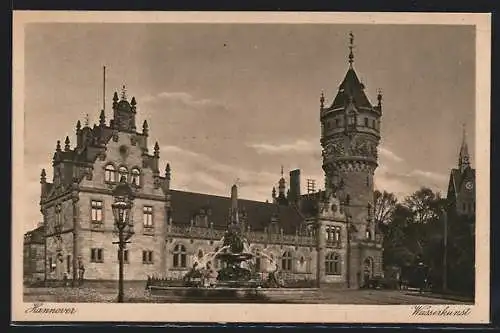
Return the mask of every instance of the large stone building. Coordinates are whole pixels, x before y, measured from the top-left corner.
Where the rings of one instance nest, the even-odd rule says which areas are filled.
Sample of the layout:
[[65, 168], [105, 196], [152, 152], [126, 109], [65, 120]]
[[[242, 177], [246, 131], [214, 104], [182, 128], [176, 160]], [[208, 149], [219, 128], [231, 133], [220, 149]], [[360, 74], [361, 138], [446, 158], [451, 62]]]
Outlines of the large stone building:
[[348, 70], [329, 107], [322, 93], [320, 101], [321, 142], [325, 177], [325, 189], [317, 192], [301, 194], [300, 170], [290, 171], [289, 188], [282, 172], [278, 188], [272, 190], [272, 203], [240, 199], [236, 185], [231, 188], [231, 195], [227, 197], [188, 192], [171, 188], [170, 181], [175, 172], [168, 163], [164, 171], [159, 170], [160, 148], [156, 142], [151, 154], [147, 120], [142, 125], [142, 131], [137, 130], [136, 121], [137, 103], [134, 97], [129, 101], [124, 90], [120, 96], [114, 92], [111, 121], [107, 121], [105, 111], [101, 111], [98, 125], [76, 123], [76, 144], [72, 146], [68, 136], [62, 145], [58, 140], [53, 158], [53, 178], [50, 183], [44, 169], [41, 174], [41, 195], [40, 204], [44, 219], [46, 252], [45, 261], [45, 276], [47, 280], [62, 279], [65, 273], [76, 279], [80, 268], [85, 268], [85, 279], [115, 280], [118, 275], [118, 256], [113, 215], [111, 208], [113, 190], [122, 176], [134, 187], [135, 198], [131, 214], [135, 232], [125, 254], [125, 280], [144, 280], [149, 274], [180, 279], [189, 269], [195, 260], [217, 249], [231, 216], [236, 215], [255, 254], [254, 266], [264, 274], [278, 265], [287, 280], [305, 279], [342, 286], [359, 287], [369, 278], [382, 273], [382, 236], [376, 228], [373, 219], [373, 177], [377, 164], [377, 148], [380, 137], [381, 94], [376, 105], [371, 104], [353, 67], [352, 39]]

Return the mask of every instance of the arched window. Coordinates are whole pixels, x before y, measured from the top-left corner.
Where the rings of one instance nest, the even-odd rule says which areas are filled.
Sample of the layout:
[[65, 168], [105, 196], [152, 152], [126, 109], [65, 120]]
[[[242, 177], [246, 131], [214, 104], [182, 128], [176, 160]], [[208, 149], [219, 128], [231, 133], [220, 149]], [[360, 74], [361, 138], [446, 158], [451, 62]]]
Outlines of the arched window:
[[116, 175], [114, 166], [110, 164], [108, 164], [105, 168], [105, 181], [108, 182], [115, 182], [116, 180], [115, 174]]
[[125, 177], [126, 182], [128, 179], [128, 170], [125, 166], [121, 166], [118, 171], [120, 179], [119, 180], [120, 182], [122, 177]]
[[285, 251], [287, 252], [283, 253], [282, 260], [282, 270], [285, 271], [291, 271], [292, 269], [292, 255], [290, 251]]
[[204, 255], [202, 250], [200, 248], [197, 255], [198, 259], [202, 259]]
[[325, 273], [328, 275], [341, 275], [341, 266], [340, 255], [332, 252], [327, 255], [325, 259]]
[[179, 244], [174, 247], [173, 260], [173, 267], [179, 268], [183, 268], [187, 266], [186, 257], [186, 249], [184, 245]]
[[340, 242], [341, 230], [341, 228], [340, 227], [336, 227], [335, 230], [334, 238], [335, 242]]
[[137, 168], [133, 168], [131, 172], [131, 183], [134, 185], [139, 186], [140, 184], [140, 172]]

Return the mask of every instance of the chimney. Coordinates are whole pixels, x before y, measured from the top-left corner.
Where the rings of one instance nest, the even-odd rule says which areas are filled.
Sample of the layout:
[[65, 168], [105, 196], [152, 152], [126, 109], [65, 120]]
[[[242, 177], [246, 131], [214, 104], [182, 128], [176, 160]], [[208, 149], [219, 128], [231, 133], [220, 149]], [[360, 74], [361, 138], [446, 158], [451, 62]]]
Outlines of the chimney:
[[299, 199], [301, 194], [300, 191], [301, 186], [300, 183], [300, 169], [297, 169], [290, 171], [290, 181], [289, 198], [289, 202], [297, 203]]

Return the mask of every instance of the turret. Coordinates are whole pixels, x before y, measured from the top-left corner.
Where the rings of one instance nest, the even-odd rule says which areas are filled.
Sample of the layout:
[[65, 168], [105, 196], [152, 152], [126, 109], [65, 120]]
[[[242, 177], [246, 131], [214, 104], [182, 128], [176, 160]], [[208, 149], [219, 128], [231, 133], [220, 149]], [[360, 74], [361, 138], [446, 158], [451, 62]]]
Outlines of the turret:
[[166, 190], [170, 189], [171, 173], [171, 168], [169, 163], [167, 163], [165, 170], [165, 178], [164, 185]]
[[158, 142], [155, 142], [154, 148], [154, 152], [153, 156], [152, 165], [153, 177], [155, 188], [158, 188], [160, 185], [160, 175], [159, 166], [160, 148]]
[[135, 119], [136, 111], [136, 100], [134, 96], [131, 101], [132, 102], [128, 102], [126, 92], [125, 86], [123, 85], [120, 99], [118, 98], [118, 94], [119, 93], [115, 92], [113, 98], [113, 112], [112, 127], [118, 131], [129, 132], [135, 133], [136, 129]]
[[40, 196], [42, 201], [46, 196], [47, 194], [46, 191], [47, 187], [46, 176], [46, 170], [43, 168], [41, 171], [40, 178], [41, 190], [41, 194]]
[[100, 127], [104, 127], [106, 124], [105, 114], [104, 110], [101, 110], [99, 118], [99, 125]]
[[70, 151], [70, 141], [69, 136], [66, 136], [65, 142], [65, 146], [64, 150], [66, 151]]
[[281, 166], [281, 178], [279, 179], [278, 186], [278, 192], [277, 203], [281, 205], [286, 205], [288, 202], [286, 194], [286, 182], [284, 178], [283, 166]]

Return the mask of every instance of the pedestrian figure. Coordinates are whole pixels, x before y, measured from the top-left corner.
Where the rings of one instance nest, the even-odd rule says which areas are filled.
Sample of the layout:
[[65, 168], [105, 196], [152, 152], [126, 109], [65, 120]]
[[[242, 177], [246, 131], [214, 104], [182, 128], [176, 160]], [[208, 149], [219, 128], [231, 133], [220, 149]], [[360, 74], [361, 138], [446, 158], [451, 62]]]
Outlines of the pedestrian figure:
[[79, 285], [83, 285], [85, 269], [84, 265], [81, 259], [81, 257], [78, 262], [78, 273]]
[[63, 277], [63, 284], [66, 288], [68, 285], [68, 273], [66, 272], [64, 272]]

